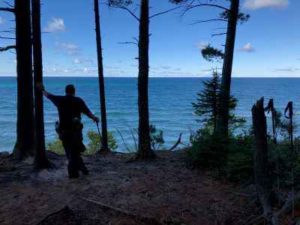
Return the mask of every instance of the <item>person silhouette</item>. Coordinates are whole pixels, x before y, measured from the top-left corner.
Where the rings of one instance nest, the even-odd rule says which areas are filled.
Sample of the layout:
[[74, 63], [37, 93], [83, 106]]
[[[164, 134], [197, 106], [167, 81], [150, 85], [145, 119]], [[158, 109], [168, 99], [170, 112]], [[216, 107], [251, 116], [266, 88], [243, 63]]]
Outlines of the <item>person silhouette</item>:
[[57, 107], [59, 116], [59, 120], [56, 124], [56, 130], [65, 150], [66, 155], [68, 159], [68, 170], [69, 178], [79, 178], [79, 171], [81, 171], [84, 175], [88, 175], [89, 172], [84, 163], [80, 154], [85, 151], [85, 146], [83, 143], [83, 137], [82, 135], [83, 125], [81, 122], [81, 114], [84, 114], [93, 120], [94, 122], [99, 123], [99, 118], [94, 115], [87, 106], [85, 102], [80, 98], [75, 96], [76, 91], [74, 85], [70, 84], [65, 87], [65, 95], [63, 96], [54, 95], [46, 91], [43, 85], [40, 85], [40, 88], [44, 96], [46, 97]]

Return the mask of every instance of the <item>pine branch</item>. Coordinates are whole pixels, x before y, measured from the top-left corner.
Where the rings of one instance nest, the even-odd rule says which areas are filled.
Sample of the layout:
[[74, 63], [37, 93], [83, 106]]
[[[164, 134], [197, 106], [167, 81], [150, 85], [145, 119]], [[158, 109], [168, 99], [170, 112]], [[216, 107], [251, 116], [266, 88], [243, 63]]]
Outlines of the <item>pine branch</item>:
[[4, 7], [0, 7], [0, 11], [8, 12], [13, 13], [15, 13], [15, 9], [14, 8]]
[[176, 10], [182, 7], [180, 6], [176, 7], [175, 7], [171, 9], [167, 10], [154, 14], [153, 15], [149, 17], [151, 19], [158, 16], [163, 15]]

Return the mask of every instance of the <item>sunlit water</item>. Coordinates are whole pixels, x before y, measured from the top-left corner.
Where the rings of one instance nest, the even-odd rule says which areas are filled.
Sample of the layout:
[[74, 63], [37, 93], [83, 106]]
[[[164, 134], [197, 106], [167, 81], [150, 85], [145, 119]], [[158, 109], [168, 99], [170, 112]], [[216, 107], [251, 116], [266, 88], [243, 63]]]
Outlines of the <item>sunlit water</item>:
[[[163, 130], [166, 143], [164, 147], [168, 148], [176, 141], [180, 133], [183, 133], [183, 141], [188, 144], [190, 132], [202, 126], [196, 122], [196, 118], [193, 112], [192, 102], [196, 100], [196, 94], [202, 87], [202, 81], [206, 78], [150, 78], [150, 109], [151, 123], [156, 125], [157, 128]], [[133, 139], [130, 130], [137, 128], [138, 119], [137, 112], [137, 80], [134, 78], [106, 78], [108, 129], [113, 132], [118, 142], [119, 147], [119, 151], [124, 151], [124, 144], [119, 134], [119, 131], [128, 145], [133, 145]], [[251, 108], [257, 99], [263, 96], [267, 99], [271, 98], [275, 98], [275, 106], [282, 111], [289, 100], [294, 101], [295, 109], [297, 113], [300, 97], [300, 79], [279, 79], [245, 78], [241, 79], [235, 78], [232, 85], [233, 93], [239, 100], [238, 106], [236, 111], [237, 115], [241, 116], [246, 118], [249, 126], [251, 122]], [[16, 133], [15, 129], [16, 123], [16, 78], [2, 78], [0, 80], [0, 150], [3, 151], [11, 151], [15, 141]], [[99, 104], [98, 83], [97, 78], [88, 78], [60, 77], [58, 78], [45, 78], [45, 85], [48, 91], [57, 94], [63, 94], [65, 85], [70, 83], [75, 84], [77, 91], [77, 95], [83, 98], [92, 111], [99, 115], [100, 108]], [[56, 135], [54, 129], [54, 124], [57, 119], [57, 109], [47, 100], [45, 100], [45, 119], [46, 141], [49, 142], [55, 139]], [[92, 130], [96, 131], [96, 125], [84, 116], [85, 131]], [[296, 114], [296, 122], [300, 124], [300, 116]]]

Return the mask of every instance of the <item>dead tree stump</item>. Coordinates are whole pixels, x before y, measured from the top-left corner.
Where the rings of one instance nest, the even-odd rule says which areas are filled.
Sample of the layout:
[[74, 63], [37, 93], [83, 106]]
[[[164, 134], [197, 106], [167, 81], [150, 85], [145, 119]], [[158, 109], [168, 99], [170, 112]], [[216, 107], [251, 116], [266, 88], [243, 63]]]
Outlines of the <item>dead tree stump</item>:
[[263, 208], [264, 212], [264, 217], [271, 223], [273, 215], [271, 204], [271, 185], [269, 177], [268, 162], [268, 153], [267, 130], [267, 126], [265, 113], [264, 108], [264, 99], [262, 98], [253, 106], [252, 110], [253, 128], [254, 129], [255, 143], [254, 166], [255, 183], [259, 199]]

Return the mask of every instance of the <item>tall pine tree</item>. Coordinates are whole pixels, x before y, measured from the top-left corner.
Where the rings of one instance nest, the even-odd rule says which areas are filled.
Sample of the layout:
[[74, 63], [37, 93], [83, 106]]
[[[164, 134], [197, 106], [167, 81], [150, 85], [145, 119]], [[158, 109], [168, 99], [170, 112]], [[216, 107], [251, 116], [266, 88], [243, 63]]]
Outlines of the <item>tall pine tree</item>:
[[31, 27], [30, 0], [15, 0], [16, 33], [16, 45], [17, 67], [17, 138], [14, 150], [14, 155], [16, 159], [21, 160], [29, 156], [33, 156], [35, 151], [34, 148], [34, 141], [35, 137], [34, 130], [34, 120], [33, 97], [33, 87], [32, 64], [32, 50]]
[[136, 158], [143, 160], [147, 160], [155, 158], [155, 154], [151, 147], [150, 129], [149, 108], [149, 98], [148, 94], [149, 82], [149, 41], [150, 34], [149, 29], [150, 23], [150, 19], [159, 16], [177, 9], [177, 7], [151, 15], [149, 15], [149, 0], [139, 0], [140, 6], [140, 16], [136, 16], [134, 12], [126, 7], [130, 5], [134, 2], [131, 0], [109, 0], [109, 5], [118, 8], [123, 9], [130, 13], [139, 24], [139, 36], [137, 45], [139, 49], [138, 60], [139, 67], [138, 78], [138, 111], [139, 115], [138, 134], [139, 134], [138, 141], [138, 150]]
[[45, 138], [44, 123], [44, 111], [43, 96], [42, 92], [39, 88], [38, 85], [43, 83], [43, 61], [42, 52], [41, 29], [41, 5], [40, 0], [31, 0], [32, 6], [32, 26], [33, 48], [34, 70], [34, 92], [35, 102], [34, 106], [35, 112], [35, 151], [36, 149], [35, 156], [35, 167], [38, 169], [47, 168], [51, 166], [46, 156]]
[[96, 40], [97, 48], [98, 73], [99, 88], [100, 106], [101, 115], [102, 135], [101, 141], [102, 143], [102, 149], [99, 151], [106, 153], [110, 151], [108, 146], [108, 142], [107, 121], [106, 105], [105, 86], [104, 74], [103, 63], [102, 44], [101, 37], [100, 18], [99, 1], [100, 0], [94, 0], [95, 21]]

